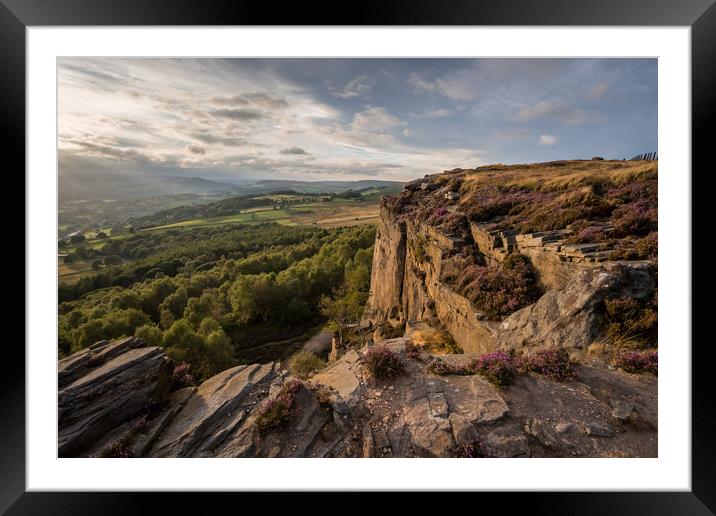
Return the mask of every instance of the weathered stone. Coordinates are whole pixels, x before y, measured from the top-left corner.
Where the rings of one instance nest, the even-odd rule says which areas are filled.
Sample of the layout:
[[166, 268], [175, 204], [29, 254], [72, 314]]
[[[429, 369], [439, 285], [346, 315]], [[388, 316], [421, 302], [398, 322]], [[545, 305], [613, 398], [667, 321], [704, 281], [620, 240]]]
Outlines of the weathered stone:
[[381, 206], [371, 273], [371, 289], [368, 304], [372, 319], [381, 322], [391, 318], [398, 318], [402, 303], [403, 282], [405, 267], [406, 239], [404, 222], [395, 220], [391, 215], [386, 205], [382, 203]]
[[446, 398], [451, 411], [462, 416], [472, 423], [477, 425], [491, 423], [501, 419], [507, 415], [509, 410], [507, 405], [495, 387], [478, 375], [473, 376], [452, 376], [443, 386]]
[[531, 419], [526, 422], [524, 429], [526, 433], [534, 437], [546, 447], [559, 453], [566, 453], [566, 445], [558, 435], [553, 427], [548, 423], [542, 420], [536, 419]]
[[87, 366], [86, 373], [62, 388], [58, 395], [58, 453], [61, 457], [81, 455], [118, 426], [139, 414], [157, 400], [163, 399], [168, 393], [171, 387], [172, 363], [165, 356], [161, 349], [156, 347], [146, 347], [138, 349], [128, 349], [124, 348], [124, 352], [93, 367]]
[[421, 398], [405, 408], [403, 415], [404, 421], [411, 438], [411, 444], [413, 449], [418, 455], [444, 457], [449, 456], [449, 450], [454, 444], [449, 424], [445, 425], [445, 420], [441, 420], [432, 416], [430, 405], [427, 398]]
[[630, 402], [622, 400], [614, 400], [612, 403], [612, 416], [621, 422], [627, 422], [632, 416], [634, 412], [634, 404]]
[[515, 312], [503, 321], [496, 336], [498, 346], [502, 349], [522, 352], [526, 348], [549, 348], [560, 347], [573, 351], [586, 352], [588, 346], [602, 334], [606, 325], [599, 309], [604, 299], [609, 295], [630, 295], [636, 297], [644, 297], [653, 291], [655, 284], [649, 268], [639, 265], [628, 265], [611, 263], [599, 269], [585, 269], [575, 274], [570, 282], [561, 290], [552, 290], [543, 295], [536, 303]]
[[565, 434], [570, 432], [574, 427], [573, 423], [569, 422], [558, 422], [555, 426], [555, 430], [560, 434]]
[[492, 457], [502, 458], [527, 457], [531, 454], [527, 439], [518, 425], [512, 425], [493, 430], [486, 438], [485, 445], [488, 455]]
[[354, 350], [350, 350], [340, 358], [340, 360], [330, 365], [312, 377], [314, 383], [330, 387], [336, 391], [342, 400], [350, 406], [353, 406], [359, 402], [359, 394], [362, 388], [362, 377], [360, 369], [360, 355]]
[[585, 425], [585, 431], [587, 435], [599, 437], [614, 437], [614, 431], [607, 426], [600, 423], [594, 422], [590, 422]]
[[474, 425], [464, 417], [455, 413], [451, 413], [449, 416], [449, 422], [450, 422], [454, 440], [458, 445], [465, 444], [472, 442], [479, 438], [479, 435]]
[[448, 406], [447, 402], [443, 393], [431, 393], [427, 395], [430, 404], [431, 414], [435, 417], [448, 418]]
[[151, 451], [151, 455], [159, 457], [184, 456], [205, 456], [221, 444], [244, 418], [246, 413], [238, 408], [257, 384], [270, 382], [274, 373], [274, 363], [264, 365], [238, 366], [223, 372], [203, 382], [168, 426]]

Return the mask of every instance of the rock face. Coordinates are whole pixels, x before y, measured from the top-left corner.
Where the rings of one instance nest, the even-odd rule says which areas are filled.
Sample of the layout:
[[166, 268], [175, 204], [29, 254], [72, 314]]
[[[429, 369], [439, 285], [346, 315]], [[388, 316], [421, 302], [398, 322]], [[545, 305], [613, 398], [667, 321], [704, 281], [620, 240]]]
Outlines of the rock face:
[[81, 455], [88, 450], [100, 439], [168, 395], [172, 380], [172, 363], [158, 347], [145, 347], [141, 339], [129, 338], [109, 344], [105, 343], [79, 353], [59, 363], [59, 383], [58, 410], [59, 424], [58, 453], [60, 457]]
[[[438, 227], [416, 221], [408, 215], [395, 210], [384, 200], [381, 210], [373, 260], [370, 297], [366, 314], [377, 327], [389, 321], [394, 327], [422, 321], [445, 328], [464, 352], [480, 354], [500, 349], [528, 352], [541, 348], [564, 347], [575, 353], [582, 353], [605, 332], [603, 300], [608, 296], [628, 296], [640, 298], [649, 295], [656, 286], [649, 262], [606, 262], [609, 252], [600, 250], [597, 244], [564, 244], [571, 231], [566, 229], [519, 235], [515, 230], [489, 231], [486, 225], [470, 224], [470, 230], [461, 237], [451, 236]], [[460, 268], [460, 256], [477, 252], [488, 264], [499, 265], [511, 251], [517, 251], [529, 258], [545, 293], [537, 302], [514, 313], [502, 321], [491, 321], [468, 300], [442, 280], [446, 266], [450, 261], [452, 270]], [[614, 228], [605, 225], [602, 229], [607, 232]], [[428, 180], [418, 184], [430, 184]]]
[[[385, 340], [383, 344], [399, 355], [406, 372], [392, 380], [376, 381], [360, 362], [362, 351], [350, 350], [308, 381], [297, 384], [273, 363], [234, 366], [197, 386], [171, 390], [173, 365], [158, 347], [145, 347], [140, 338], [104, 343], [68, 358], [61, 363], [62, 385], [60, 392], [60, 456], [177, 457], [450, 457], [456, 446], [482, 440], [490, 457], [617, 456], [656, 456], [656, 378], [579, 366], [576, 379], [563, 384], [532, 375], [519, 375], [515, 384], [501, 391], [480, 376], [437, 376], [426, 371], [426, 362], [433, 356], [423, 351], [417, 359], [406, 356], [404, 346], [412, 341], [405, 337]], [[262, 433], [256, 421], [288, 386], [295, 386], [286, 422]], [[442, 360], [465, 366], [473, 357], [469, 355], [445, 355]]]
[[371, 273], [371, 286], [369, 304], [375, 311], [373, 315], [376, 319], [382, 321], [399, 318], [402, 310], [402, 299], [406, 245], [405, 224], [401, 221], [394, 219], [386, 206], [382, 203], [380, 211], [380, 218], [377, 231], [376, 243], [374, 247], [373, 266]]
[[648, 264], [609, 263], [599, 268], [585, 269], [576, 273], [563, 289], [548, 291], [535, 303], [512, 314], [503, 321], [497, 333], [497, 343], [500, 348], [519, 352], [530, 351], [537, 347], [561, 347], [573, 351], [584, 352], [591, 343], [599, 337], [604, 326], [600, 309], [602, 302], [609, 296], [626, 296], [641, 298], [650, 294], [656, 286]]

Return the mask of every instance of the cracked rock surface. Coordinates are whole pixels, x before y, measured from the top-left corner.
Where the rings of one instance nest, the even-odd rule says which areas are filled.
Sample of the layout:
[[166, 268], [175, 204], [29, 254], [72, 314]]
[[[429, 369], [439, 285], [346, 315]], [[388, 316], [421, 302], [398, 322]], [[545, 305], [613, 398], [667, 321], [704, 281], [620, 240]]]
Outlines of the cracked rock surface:
[[[133, 338], [99, 344], [60, 362], [59, 450], [61, 456], [108, 456], [108, 450], [122, 450], [123, 456], [146, 457], [450, 457], [455, 447], [481, 440], [489, 457], [655, 457], [657, 453], [657, 377], [583, 366], [576, 367], [576, 379], [561, 383], [532, 374], [518, 374], [513, 385], [501, 390], [478, 375], [435, 375], [427, 372], [425, 366], [431, 355], [423, 351], [418, 358], [407, 358], [403, 349], [409, 338], [388, 339], [381, 344], [398, 353], [406, 371], [392, 380], [379, 381], [371, 377], [359, 359], [363, 350], [351, 350], [306, 382], [302, 382], [292, 398], [288, 417], [282, 426], [262, 434], [257, 430], [257, 416], [278, 397], [291, 376], [273, 363], [235, 366], [195, 386], [172, 390], [171, 374], [173, 365], [160, 348], [145, 346], [141, 339]], [[472, 355], [443, 355], [443, 359], [457, 365], [470, 362]]]

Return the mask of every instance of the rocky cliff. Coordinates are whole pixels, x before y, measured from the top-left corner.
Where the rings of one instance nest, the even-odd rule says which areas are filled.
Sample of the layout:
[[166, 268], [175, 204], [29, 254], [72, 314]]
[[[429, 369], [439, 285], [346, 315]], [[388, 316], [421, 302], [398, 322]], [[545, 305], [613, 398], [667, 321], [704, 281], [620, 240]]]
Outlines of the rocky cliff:
[[[141, 339], [130, 338], [110, 343], [103, 342], [60, 363], [59, 456], [65, 457], [454, 457], [458, 450], [479, 440], [487, 457], [548, 457], [571, 456], [606, 457], [654, 457], [657, 452], [657, 417], [656, 378], [584, 366], [577, 367], [574, 380], [559, 382], [533, 374], [521, 374], [507, 390], [497, 388], [479, 375], [434, 375], [425, 368], [431, 355], [407, 353], [408, 338], [390, 339], [383, 344], [398, 355], [404, 366], [403, 374], [390, 380], [376, 380], [360, 360], [365, 350], [351, 350], [306, 382], [297, 381], [275, 363], [234, 366], [197, 386], [183, 387], [174, 384], [172, 363], [159, 348], [147, 347]], [[287, 399], [286, 412], [279, 412], [281, 425], [265, 427], [260, 420]], [[443, 359], [456, 367], [467, 364], [468, 355], [447, 355]]]
[[[541, 348], [567, 348], [575, 356], [584, 355], [589, 346], [604, 337], [607, 325], [604, 313], [604, 299], [628, 297], [642, 300], [654, 294], [656, 287], [654, 260], [613, 260], [615, 240], [587, 243], [573, 243], [581, 225], [596, 234], [610, 235], [614, 228], [607, 220], [579, 221], [563, 228], [541, 231], [520, 232], [519, 219], [506, 228], [503, 215], [486, 222], [474, 222], [468, 214], [496, 202], [471, 194], [483, 170], [458, 170], [410, 182], [402, 194], [383, 199], [373, 259], [371, 292], [366, 315], [376, 325], [388, 323], [398, 328], [419, 321], [444, 328], [465, 352], [479, 354], [499, 349], [530, 353]], [[496, 271], [513, 253], [526, 257], [534, 271], [541, 295], [532, 302], [508, 315], [496, 317], [481, 310], [461, 292], [455, 280], [468, 268], [477, 264]], [[612, 167], [626, 167], [620, 161]]]

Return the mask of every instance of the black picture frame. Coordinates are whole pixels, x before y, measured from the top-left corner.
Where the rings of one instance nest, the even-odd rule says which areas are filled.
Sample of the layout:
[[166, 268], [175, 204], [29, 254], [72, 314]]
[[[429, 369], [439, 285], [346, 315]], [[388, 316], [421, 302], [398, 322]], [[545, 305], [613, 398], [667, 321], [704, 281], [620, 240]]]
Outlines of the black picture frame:
[[[5, 153], [14, 157], [17, 169], [25, 167], [25, 29], [29, 26], [138, 25], [470, 25], [579, 25], [691, 26], [692, 62], [692, 169], [708, 161], [714, 133], [716, 78], [716, 7], [713, 0], [469, 0], [405, 2], [398, 0], [367, 1], [358, 4], [286, 3], [275, 5], [265, 2], [202, 0], [174, 0], [167, 2], [140, 0], [0, 0], [0, 115], [5, 132]], [[475, 494], [468, 506], [488, 508], [494, 501], [516, 511], [521, 507], [532, 513], [575, 514], [712, 514], [716, 509], [716, 458], [714, 442], [716, 416], [711, 399], [709, 341], [693, 339], [692, 358], [692, 492], [667, 492]], [[158, 495], [146, 493], [28, 493], [25, 489], [25, 351], [8, 345], [3, 353], [6, 366], [1, 377], [2, 414], [0, 418], [0, 510], [13, 514], [124, 514], [149, 511]], [[215, 505], [236, 502], [239, 495], [244, 508], [267, 502], [256, 498], [267, 494], [225, 494], [208, 499], [206, 495], [173, 493], [162, 497], [162, 510], [168, 512], [174, 503], [183, 511], [206, 513]], [[374, 512], [377, 506], [356, 493], [341, 496], [341, 512], [361, 513]], [[445, 510], [445, 497], [427, 494], [412, 497], [425, 510]], [[272, 493], [272, 513], [286, 500]], [[706, 308], [692, 303], [695, 322]], [[692, 217], [695, 222], [708, 219], [692, 208]], [[509, 496], [509, 503], [494, 499]], [[693, 271], [702, 270], [692, 261]], [[24, 192], [24, 182], [17, 187]]]

